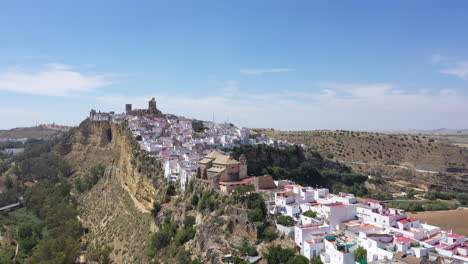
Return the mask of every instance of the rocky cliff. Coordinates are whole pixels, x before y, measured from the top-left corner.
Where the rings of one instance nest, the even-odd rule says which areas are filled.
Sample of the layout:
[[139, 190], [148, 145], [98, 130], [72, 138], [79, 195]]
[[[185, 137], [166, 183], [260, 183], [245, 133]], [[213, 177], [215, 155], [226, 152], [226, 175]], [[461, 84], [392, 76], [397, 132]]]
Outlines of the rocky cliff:
[[153, 219], [149, 213], [152, 208], [153, 202], [157, 191], [152, 180], [162, 172], [158, 162], [154, 162], [153, 173], [144, 174], [142, 170], [144, 161], [142, 153], [130, 135], [125, 125], [118, 125], [105, 122], [91, 122], [87, 119], [77, 128], [71, 131], [64, 139], [56, 145], [56, 151], [74, 164], [76, 172], [74, 178], [85, 177], [93, 166], [101, 164], [106, 167], [104, 177], [90, 190], [81, 194], [76, 193], [81, 222], [88, 232], [83, 238], [84, 243], [109, 246], [113, 249], [110, 257], [116, 263], [147, 263], [146, 248], [146, 241], [150, 233], [156, 229]]
[[77, 176], [86, 174], [91, 167], [97, 164], [102, 164], [106, 166], [110, 178], [119, 182], [143, 212], [150, 212], [156, 192], [155, 184], [151, 180], [162, 173], [160, 165], [156, 160], [153, 165], [154, 169], [151, 173], [142, 170], [147, 162], [143, 152], [139, 150], [138, 145], [131, 137], [128, 130], [125, 125], [111, 124], [108, 122], [91, 122], [86, 120], [63, 141], [57, 145], [57, 151], [77, 166]]
[[[125, 124], [117, 125], [106, 122], [96, 122], [84, 121], [79, 127], [73, 130], [55, 146], [55, 150], [75, 165], [76, 171], [73, 177], [85, 177], [93, 166], [101, 163], [106, 167], [104, 175], [94, 187], [83, 193], [76, 193], [80, 219], [88, 232], [83, 238], [84, 244], [110, 246], [112, 250], [110, 257], [116, 263], [177, 263], [184, 259], [197, 259], [205, 263], [221, 263], [221, 257], [226, 254], [236, 254], [236, 247], [245, 243], [260, 242], [256, 249], [263, 250], [270, 242], [258, 240], [257, 226], [262, 223], [253, 223], [248, 220], [249, 209], [228, 197], [212, 191], [207, 183], [200, 180], [194, 180], [189, 186], [189, 191], [183, 192], [175, 185], [170, 185], [163, 179], [161, 163], [141, 150]], [[193, 217], [195, 221], [193, 238], [180, 245], [173, 235], [169, 243], [152, 254], [148, 243], [151, 235], [165, 229], [165, 223], [171, 223], [176, 232], [182, 231], [187, 217]], [[160, 207], [159, 211], [150, 213], [155, 202]], [[276, 240], [275, 243], [288, 243], [283, 240]]]

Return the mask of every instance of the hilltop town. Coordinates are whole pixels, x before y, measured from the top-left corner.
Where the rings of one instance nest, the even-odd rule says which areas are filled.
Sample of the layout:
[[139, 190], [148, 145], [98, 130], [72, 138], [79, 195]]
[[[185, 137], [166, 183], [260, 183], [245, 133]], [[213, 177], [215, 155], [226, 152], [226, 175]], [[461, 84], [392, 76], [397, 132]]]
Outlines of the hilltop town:
[[[293, 145], [286, 141], [277, 141], [263, 134], [252, 134], [250, 129], [245, 127], [239, 128], [230, 123], [217, 123], [210, 121], [201, 121], [177, 116], [170, 114], [164, 114], [156, 107], [156, 101], [153, 97], [148, 103], [148, 109], [133, 109], [131, 104], [125, 105], [126, 113], [116, 114], [115, 112], [103, 113], [91, 110], [89, 118], [93, 121], [106, 121], [119, 124], [126, 121], [130, 130], [142, 149], [148, 151], [151, 155], [163, 161], [164, 174], [168, 181], [180, 183], [181, 188], [185, 189], [188, 182], [194, 177], [208, 179], [205, 175], [209, 172], [210, 180], [219, 181], [213, 179], [213, 172], [220, 174], [227, 173], [232, 174], [227, 165], [236, 166], [238, 171], [239, 162], [228, 157], [225, 151], [243, 145], [250, 145], [263, 144], [271, 146], [288, 146]], [[247, 176], [246, 161], [240, 160], [244, 167], [243, 172], [236, 180], [245, 182], [249, 180]], [[226, 187], [228, 183], [220, 183], [224, 190], [233, 191], [232, 185], [242, 185], [231, 180], [230, 187]], [[220, 184], [216, 183], [218, 189]]]
[[[342, 192], [333, 194], [326, 188], [301, 186], [289, 180], [275, 180], [269, 175], [248, 175], [247, 158], [242, 154], [237, 161], [230, 156], [229, 150], [242, 145], [264, 144], [275, 147], [288, 146], [293, 145], [286, 141], [279, 141], [262, 134], [254, 134], [247, 128], [239, 128], [229, 123], [217, 123], [196, 120], [163, 113], [157, 108], [155, 99], [148, 101], [148, 109], [132, 109], [132, 105], [126, 104], [126, 113], [118, 114], [114, 112], [103, 113], [92, 110], [89, 119], [93, 122], [106, 122], [118, 124], [126, 124], [141, 149], [162, 162], [166, 181], [178, 185], [184, 192], [191, 181], [205, 182], [214, 190], [224, 195], [228, 195], [241, 190], [261, 193], [265, 198], [265, 205], [270, 216], [275, 220], [277, 232], [283, 235], [287, 241], [309, 260], [320, 259], [323, 263], [338, 264], [367, 263], [468, 263], [468, 242], [465, 236], [421, 221], [413, 217], [409, 217], [404, 210], [391, 208], [382, 201], [373, 199], [361, 199], [353, 194]], [[232, 261], [232, 256], [226, 255], [223, 259], [227, 262]], [[250, 263], [258, 262], [259, 258], [247, 258]]]

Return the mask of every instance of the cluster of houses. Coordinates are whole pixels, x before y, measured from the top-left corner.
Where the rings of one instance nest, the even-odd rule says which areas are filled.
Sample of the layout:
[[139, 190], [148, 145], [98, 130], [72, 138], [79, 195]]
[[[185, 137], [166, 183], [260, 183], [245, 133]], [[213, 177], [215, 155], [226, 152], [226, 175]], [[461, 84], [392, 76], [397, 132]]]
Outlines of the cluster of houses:
[[[139, 143], [141, 148], [163, 161], [164, 174], [169, 182], [178, 182], [183, 190], [191, 179], [197, 177], [211, 182], [213, 187], [222, 191], [229, 193], [239, 186], [252, 182], [253, 178], [247, 176], [247, 162], [244, 156], [238, 162], [227, 155], [222, 149], [230, 149], [243, 145], [264, 144], [274, 146], [283, 146], [292, 145], [285, 141], [275, 141], [266, 135], [260, 134], [252, 135], [250, 129], [245, 127], [239, 128], [227, 122], [221, 123], [206, 121], [200, 121], [170, 114], [164, 114], [157, 109], [156, 101], [153, 97], [148, 103], [148, 109], [132, 109], [131, 103], [125, 106], [126, 112], [122, 114], [111, 112], [104, 113], [91, 110], [89, 118], [93, 121], [107, 121], [117, 123], [127, 121], [130, 130]], [[196, 131], [193, 125], [195, 121], [201, 128]]]
[[[229, 123], [204, 122], [168, 114], [161, 113], [156, 107], [156, 102], [154, 98], [148, 103], [148, 109], [133, 109], [130, 104], [126, 104], [126, 112], [122, 114], [91, 111], [90, 119], [94, 121], [107, 121], [117, 123], [127, 121], [130, 130], [139, 143], [141, 148], [163, 161], [165, 178], [170, 182], [178, 182], [183, 190], [193, 177], [208, 182], [216, 189], [228, 193], [245, 184], [254, 184], [257, 190], [269, 191], [273, 200], [266, 202], [269, 213], [274, 216], [290, 216], [295, 222], [295, 226], [284, 226], [277, 223], [278, 231], [290, 237], [303, 255], [309, 259], [319, 258], [325, 263], [336, 264], [373, 263], [423, 263], [438, 259], [452, 260], [468, 264], [468, 242], [465, 236], [433, 226], [407, 216], [403, 210], [388, 208], [384, 202], [370, 199], [360, 201], [352, 194], [343, 193], [333, 194], [326, 188], [304, 187], [289, 181], [280, 181], [274, 182], [271, 176], [251, 177], [247, 176], [247, 159], [242, 154], [237, 161], [221, 150], [249, 144], [265, 144], [273, 146], [291, 145], [287, 142], [278, 142], [264, 135], [252, 135], [248, 128], [239, 128]], [[355, 252], [360, 245], [367, 250], [367, 259], [356, 259]], [[201, 123], [203, 129], [194, 130], [193, 122]]]
[[[269, 213], [276, 216], [283, 215], [292, 217], [296, 223], [293, 227], [278, 225], [278, 230], [294, 240], [294, 245], [299, 248], [301, 253], [309, 259], [318, 257], [325, 263], [338, 264], [371, 263], [436, 263], [431, 261], [439, 259], [439, 263], [464, 263], [468, 263], [468, 242], [465, 236], [449, 231], [443, 231], [438, 227], [426, 224], [414, 218], [408, 217], [404, 211], [399, 209], [388, 208], [383, 201], [369, 199], [365, 199], [359, 202], [354, 195], [345, 193], [331, 194], [328, 189], [322, 188], [303, 187], [287, 181], [277, 182], [279, 190], [274, 192], [274, 200], [268, 202], [267, 206]], [[355, 259], [355, 252], [360, 245], [367, 250], [367, 259]], [[441, 262], [440, 258], [446, 261]]]

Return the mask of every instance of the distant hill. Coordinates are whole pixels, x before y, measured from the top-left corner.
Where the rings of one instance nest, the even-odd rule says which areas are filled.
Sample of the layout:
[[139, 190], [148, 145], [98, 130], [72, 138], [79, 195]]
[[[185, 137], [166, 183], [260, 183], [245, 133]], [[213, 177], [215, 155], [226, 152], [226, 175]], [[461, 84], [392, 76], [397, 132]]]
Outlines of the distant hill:
[[448, 142], [463, 148], [468, 148], [468, 129], [453, 129], [439, 128], [441, 129], [427, 130], [399, 130], [391, 131], [393, 130], [374, 131], [377, 132], [387, 134], [410, 135], [429, 136], [434, 137], [438, 137], [439, 140]]
[[326, 157], [338, 160], [350, 166], [355, 170], [371, 174], [381, 175], [389, 180], [400, 181], [402, 185], [411, 185], [418, 186], [423, 189], [444, 189], [448, 191], [457, 189], [466, 188], [468, 184], [465, 179], [468, 174], [468, 150], [450, 143], [446, 137], [438, 136], [407, 135], [365, 132], [321, 130], [311, 131], [280, 131], [262, 130], [261, 132], [277, 139], [286, 140], [293, 143], [310, 145], [311, 150], [317, 151]]
[[426, 130], [391, 130], [371, 131], [372, 132], [382, 133], [389, 134], [397, 134], [416, 135], [437, 136], [468, 136], [468, 129], [456, 129], [438, 128], [440, 129]]
[[7, 130], [0, 130], [0, 139], [9, 139], [30, 138], [36, 138], [49, 139], [54, 137], [68, 130], [68, 126], [62, 129], [45, 127], [43, 126], [37, 126], [33, 127], [23, 127], [15, 128]]

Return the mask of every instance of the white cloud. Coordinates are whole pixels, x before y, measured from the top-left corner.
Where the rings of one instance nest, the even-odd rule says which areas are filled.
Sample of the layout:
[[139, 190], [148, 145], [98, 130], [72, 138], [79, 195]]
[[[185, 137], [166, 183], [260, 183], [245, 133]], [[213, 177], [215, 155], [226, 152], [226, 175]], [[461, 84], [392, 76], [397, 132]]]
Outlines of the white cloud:
[[448, 67], [444, 69], [440, 70], [440, 72], [446, 74], [453, 75], [465, 80], [468, 80], [468, 61], [460, 61], [455, 64]]
[[88, 75], [77, 71], [73, 71], [71, 66], [60, 63], [51, 63], [44, 65], [43, 69], [33, 72], [28, 72], [20, 68], [11, 68], [3, 72], [0, 72], [0, 90], [37, 95], [58, 96], [68, 96], [78, 92], [83, 92], [110, 85], [112, 83], [109, 79], [110, 75], [106, 74], [100, 75]]
[[379, 96], [391, 93], [401, 93], [401, 90], [395, 90], [391, 84], [382, 83], [370, 84], [349, 84], [345, 83], [325, 82], [319, 82], [314, 85], [318, 87], [327, 88], [326, 90], [334, 89], [341, 91], [350, 96], [355, 97], [367, 97], [365, 98]]
[[432, 61], [433, 63], [442, 67], [443, 68], [438, 71], [441, 73], [455, 76], [462, 79], [467, 80], [468, 80], [468, 61], [466, 60], [460, 60], [452, 58], [442, 56], [438, 54], [436, 54], [432, 56]]
[[285, 68], [279, 68], [263, 69], [253, 68], [249, 68], [247, 69], [241, 69], [240, 72], [241, 74], [250, 75], [261, 75], [265, 73], [273, 73], [290, 72], [295, 71], [295, 69]]
[[154, 96], [158, 101], [158, 107], [164, 112], [207, 120], [211, 120], [214, 111], [217, 121], [225, 121], [229, 117], [230, 121], [238, 125], [253, 127], [269, 127], [289, 130], [326, 129], [406, 129], [410, 128], [429, 129], [444, 127], [461, 128], [459, 120], [463, 120], [468, 114], [468, 98], [462, 96], [449, 89], [420, 92], [403, 91], [395, 88], [389, 84], [371, 84], [359, 85], [334, 83], [335, 88], [325, 87], [321, 91], [297, 93], [284, 92], [263, 94], [242, 92], [242, 90], [235, 94], [225, 94], [221, 96], [196, 96], [158, 94], [135, 97], [115, 96], [108, 96], [97, 98], [102, 105], [109, 109], [123, 111], [125, 103], [132, 103], [137, 107], [147, 107], [147, 101]]

